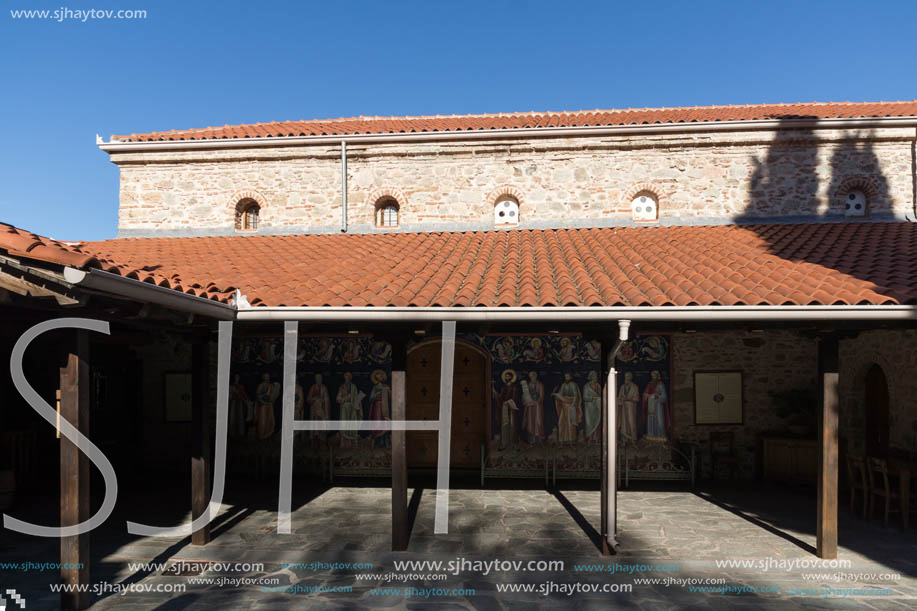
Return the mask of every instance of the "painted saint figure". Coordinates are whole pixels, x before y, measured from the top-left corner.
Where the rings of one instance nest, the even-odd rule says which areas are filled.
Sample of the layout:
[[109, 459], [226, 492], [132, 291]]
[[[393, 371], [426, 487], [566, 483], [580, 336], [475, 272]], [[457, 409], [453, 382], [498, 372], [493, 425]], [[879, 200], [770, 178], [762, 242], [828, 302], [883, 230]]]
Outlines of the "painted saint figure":
[[515, 357], [515, 351], [513, 339], [510, 337], [504, 337], [502, 340], [495, 343], [494, 347], [496, 354], [497, 360], [504, 363], [511, 363]]
[[315, 354], [314, 361], [329, 363], [333, 357], [334, 349], [334, 344], [330, 338], [321, 338], [318, 342], [318, 347]]
[[583, 387], [584, 434], [588, 442], [601, 441], [601, 430], [600, 426], [601, 420], [602, 398], [602, 391], [600, 383], [598, 381], [598, 371], [589, 371], [587, 383]]
[[[370, 408], [369, 419], [375, 421], [391, 420], [391, 390], [390, 386], [386, 384], [387, 376], [386, 372], [382, 370], [374, 370], [371, 375], [371, 379], [374, 385], [370, 394]], [[374, 447], [391, 447], [391, 432], [384, 430], [373, 430], [372, 433]]]
[[346, 362], [353, 363], [361, 359], [361, 349], [359, 343], [352, 339], [348, 339], [343, 344], [341, 350], [341, 358]]
[[232, 437], [243, 437], [246, 432], [246, 424], [251, 421], [250, 408], [250, 402], [244, 386], [241, 382], [241, 378], [240, 374], [235, 374], [233, 378], [233, 382], [230, 388], [229, 409], [229, 435]]
[[668, 409], [668, 399], [667, 392], [659, 371], [654, 369], [651, 374], [651, 378], [643, 392], [643, 414], [646, 438], [652, 440], [663, 441], [667, 439], [671, 419]]
[[637, 437], [636, 420], [637, 405], [640, 400], [640, 392], [638, 386], [634, 381], [632, 372], [624, 372], [624, 381], [618, 392], [616, 400], [616, 410], [618, 429], [623, 437], [628, 440], [635, 441]]
[[543, 347], [543, 343], [541, 339], [537, 337], [530, 339], [529, 347], [523, 351], [523, 358], [528, 361], [539, 362], [543, 360], [545, 356], [545, 351]]
[[598, 340], [591, 340], [585, 344], [586, 359], [590, 361], [599, 361], [601, 358], [601, 342]]
[[[365, 396], [352, 381], [353, 375], [349, 372], [344, 372], [344, 381], [337, 392], [336, 399], [340, 407], [340, 420], [363, 421], [363, 415], [362, 401]], [[357, 447], [359, 435], [357, 429], [343, 429], [340, 434], [341, 436], [341, 447]]]
[[563, 443], [575, 442], [577, 438], [578, 427], [582, 419], [582, 396], [578, 385], [573, 381], [571, 373], [567, 372], [564, 375], [564, 381], [553, 394], [558, 419], [557, 428], [557, 441]]
[[257, 435], [259, 439], [268, 439], [274, 432], [275, 426], [274, 407], [274, 403], [280, 395], [281, 388], [279, 383], [271, 382], [269, 373], [262, 374], [262, 381], [256, 391], [256, 395], [257, 403], [255, 416]]
[[[294, 396], [294, 421], [304, 420], [304, 413], [305, 395], [302, 387], [297, 381], [295, 385]], [[304, 432], [296, 430], [294, 434], [296, 438], [301, 438]]]
[[[310, 415], [310, 420], [329, 420], [331, 409], [330, 395], [327, 388], [323, 383], [322, 374], [318, 373], [314, 377], [314, 382], [308, 392], [306, 399], [309, 405]], [[313, 447], [320, 447], [326, 438], [326, 431], [312, 431], [312, 443]]]
[[517, 378], [515, 371], [507, 368], [501, 375], [503, 386], [498, 393], [496, 404], [500, 409], [501, 418], [500, 429], [501, 434], [500, 441], [500, 449], [515, 446], [518, 441], [518, 426], [520, 405], [519, 390], [515, 383]]
[[528, 375], [528, 379], [520, 382], [524, 409], [523, 418], [523, 428], [526, 439], [530, 444], [542, 443], [544, 436], [544, 414], [543, 410], [544, 392], [543, 384], [537, 379], [537, 372], [531, 371]]
[[575, 346], [569, 337], [562, 337], [560, 340], [560, 347], [556, 354], [560, 361], [568, 362], [573, 361], [576, 357], [575, 350]]

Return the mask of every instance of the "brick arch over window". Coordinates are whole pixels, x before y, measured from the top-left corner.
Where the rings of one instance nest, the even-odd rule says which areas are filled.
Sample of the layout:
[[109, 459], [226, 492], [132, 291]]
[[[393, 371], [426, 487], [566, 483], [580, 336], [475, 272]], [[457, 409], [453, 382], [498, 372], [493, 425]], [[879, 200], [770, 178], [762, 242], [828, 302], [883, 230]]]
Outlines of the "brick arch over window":
[[845, 197], [852, 191], [861, 191], [866, 197], [870, 204], [873, 204], [880, 193], [880, 186], [875, 177], [863, 175], [853, 175], [843, 180], [833, 195], [832, 203], [843, 205]]
[[242, 217], [246, 210], [250, 208], [253, 202], [258, 207], [258, 224], [262, 224], [265, 217], [265, 211], [269, 208], [268, 201], [261, 193], [253, 190], [238, 190], [230, 198], [227, 204], [228, 211], [232, 216], [233, 225], [237, 231], [242, 229]]
[[496, 205], [501, 199], [508, 197], [514, 199], [521, 207], [524, 203], [524, 196], [522, 191], [515, 187], [508, 185], [504, 185], [491, 192], [487, 199], [487, 202], [491, 208]]
[[634, 185], [625, 192], [624, 202], [625, 206], [629, 207], [632, 201], [638, 196], [645, 195], [652, 197], [656, 201], [657, 206], [661, 206], [663, 202], [662, 192], [658, 185], [647, 182], [642, 182]]
[[404, 193], [398, 189], [394, 188], [378, 188], [370, 192], [365, 200], [367, 204], [374, 206], [384, 199], [394, 199], [401, 210], [407, 205], [407, 199]]
[[260, 208], [263, 213], [269, 206], [267, 198], [263, 196], [260, 192], [252, 190], [240, 190], [233, 193], [227, 203], [227, 208], [231, 211], [236, 211], [238, 204], [244, 200], [253, 200]]

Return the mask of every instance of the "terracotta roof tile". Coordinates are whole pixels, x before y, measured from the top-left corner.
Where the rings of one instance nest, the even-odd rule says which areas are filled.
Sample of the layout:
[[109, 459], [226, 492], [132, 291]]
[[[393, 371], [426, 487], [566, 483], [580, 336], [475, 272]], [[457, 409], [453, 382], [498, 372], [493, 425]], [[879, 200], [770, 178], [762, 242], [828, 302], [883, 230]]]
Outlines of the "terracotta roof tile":
[[804, 305], [917, 303], [917, 223], [828, 223], [820, 224], [694, 227], [660, 227], [398, 234], [253, 236], [118, 239], [99, 242], [63, 243], [0, 223], [0, 250], [14, 257], [88, 269], [97, 269], [227, 303], [237, 287], [256, 306], [569, 306]]
[[917, 116], [917, 101], [894, 102], [846, 102], [738, 105], [722, 106], [604, 110], [589, 111], [437, 116], [363, 117], [277, 122], [156, 132], [111, 137], [114, 141], [139, 142], [226, 139], [240, 139], [258, 137], [337, 136], [361, 134], [397, 134], [404, 133], [472, 131], [486, 129], [517, 129], [555, 127], [612, 126], [689, 123], [795, 118], [860, 118]]

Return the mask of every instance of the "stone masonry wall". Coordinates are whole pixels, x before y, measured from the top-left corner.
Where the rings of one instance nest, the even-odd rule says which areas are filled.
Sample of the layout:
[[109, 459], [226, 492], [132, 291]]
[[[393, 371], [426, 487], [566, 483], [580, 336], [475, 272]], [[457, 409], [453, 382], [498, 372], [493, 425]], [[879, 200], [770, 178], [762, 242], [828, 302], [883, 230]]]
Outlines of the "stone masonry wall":
[[[673, 335], [673, 419], [676, 440], [697, 443], [703, 448], [699, 457], [702, 477], [711, 477], [709, 446], [709, 433], [724, 431], [734, 433], [736, 450], [740, 464], [740, 478], [756, 477], [756, 455], [760, 434], [768, 432], [778, 433], [785, 431], [786, 423], [778, 417], [768, 391], [786, 391], [814, 387], [817, 375], [816, 368], [817, 347], [815, 341], [791, 331], [769, 331], [762, 333], [724, 331], [720, 332], [679, 333]], [[694, 371], [742, 371], [743, 395], [743, 425], [694, 425]]]
[[877, 330], [860, 333], [855, 339], [842, 340], [840, 346], [840, 375], [839, 379], [840, 421], [841, 435], [846, 437], [849, 450], [860, 455], [864, 454], [865, 416], [865, 398], [864, 385], [867, 372], [873, 364], [878, 364], [885, 374], [889, 397], [889, 448], [905, 451], [917, 451], [917, 330]]
[[[785, 432], [787, 423], [777, 416], [768, 392], [817, 387], [817, 345], [814, 340], [792, 331], [768, 331], [764, 333], [725, 331], [721, 332], [678, 333], [673, 335], [673, 420], [676, 439], [696, 443], [704, 447], [701, 456], [702, 477], [710, 477], [710, 463], [707, 449], [710, 431], [729, 431], [734, 432], [742, 477], [749, 478], [756, 475], [756, 453], [760, 434]], [[855, 338], [840, 341], [839, 397], [840, 401], [839, 430], [841, 445], [851, 452], [862, 455], [864, 448], [865, 419], [864, 388], [866, 373], [873, 364], [879, 364], [885, 373], [889, 392], [889, 444], [892, 449], [917, 452], [917, 330], [876, 330], [862, 332]], [[744, 423], [740, 425], [694, 425], [694, 371], [741, 370], [743, 374]]]
[[[399, 231], [483, 230], [493, 227], [493, 204], [506, 191], [520, 199], [520, 228], [631, 225], [630, 202], [639, 191], [651, 191], [659, 201], [659, 224], [704, 224], [751, 220], [842, 218], [844, 204], [839, 194], [852, 183], [867, 191], [872, 219], [914, 215], [913, 130], [891, 128], [868, 132], [828, 130], [805, 130], [517, 139], [507, 140], [348, 144], [348, 207], [350, 232], [393, 231], [374, 227], [374, 206], [381, 196], [395, 196], [400, 206]], [[261, 203], [261, 233], [336, 232], [341, 230], [341, 173], [340, 146], [325, 145], [265, 148], [115, 152], [110, 156], [121, 170], [119, 227], [121, 235], [201, 235], [234, 233], [236, 203], [248, 196]]]

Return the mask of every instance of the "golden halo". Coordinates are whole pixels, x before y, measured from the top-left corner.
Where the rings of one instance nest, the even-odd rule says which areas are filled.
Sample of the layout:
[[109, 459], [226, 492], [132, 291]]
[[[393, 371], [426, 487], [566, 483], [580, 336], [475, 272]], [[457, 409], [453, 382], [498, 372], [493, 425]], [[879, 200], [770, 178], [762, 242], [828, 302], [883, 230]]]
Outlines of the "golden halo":
[[380, 369], [376, 369], [371, 374], [371, 380], [375, 383], [383, 382], [387, 379], [387, 375], [385, 371]]
[[501, 380], [506, 381], [506, 374], [510, 374], [511, 378], [508, 383], [511, 384], [515, 382], [517, 378], [516, 372], [512, 369], [507, 369], [502, 372], [501, 376]]

